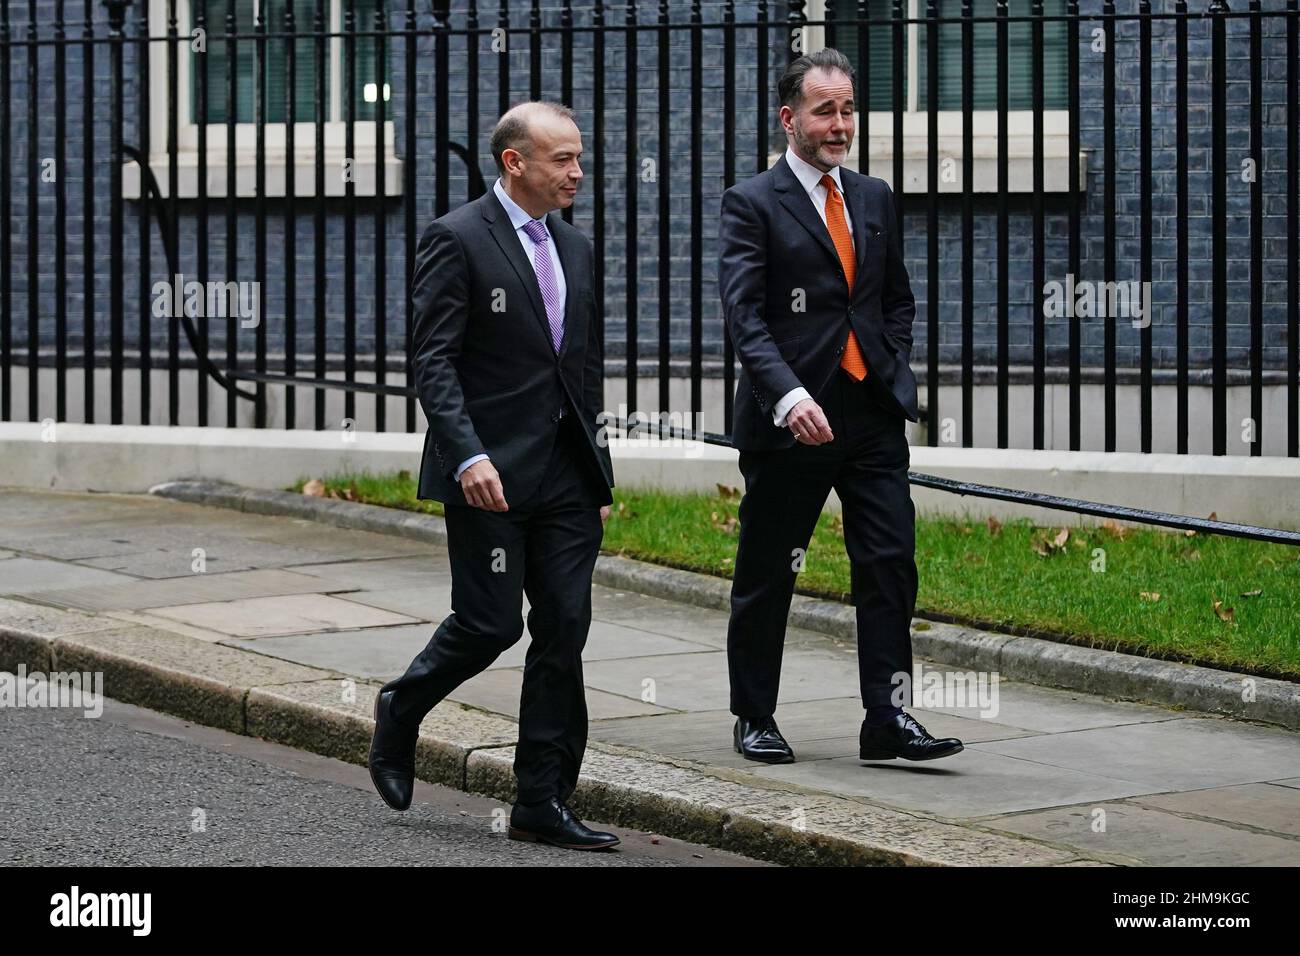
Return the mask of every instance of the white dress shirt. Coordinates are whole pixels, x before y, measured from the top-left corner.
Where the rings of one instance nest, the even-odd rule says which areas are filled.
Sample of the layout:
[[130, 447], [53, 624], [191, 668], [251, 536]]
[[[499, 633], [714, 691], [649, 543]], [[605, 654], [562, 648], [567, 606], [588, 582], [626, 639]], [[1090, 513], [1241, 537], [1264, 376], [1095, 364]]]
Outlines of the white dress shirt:
[[[523, 227], [534, 218], [511, 198], [498, 177], [493, 186], [494, 193], [504, 208], [509, 218], [529, 264], [533, 263], [534, 252], [536, 245]], [[547, 234], [550, 238], [547, 244], [558, 288], [561, 314], [563, 314], [567, 297], [567, 285], [554, 239], [544, 216], [541, 221], [546, 228]], [[485, 454], [478, 454], [467, 459], [459, 465], [455, 472], [455, 478], [458, 482], [463, 471], [473, 464], [489, 457]]]
[[[831, 175], [842, 197], [843, 191], [839, 167], [833, 167], [828, 174], [806, 162], [788, 147], [784, 157], [825, 223], [826, 219], [825, 205], [828, 199], [828, 189], [820, 182], [823, 175]], [[773, 407], [773, 420], [776, 427], [785, 427], [787, 414], [798, 402], [812, 397], [804, 387], [799, 386], [784, 395]], [[845, 202], [844, 216], [851, 243], [853, 242], [852, 222]]]

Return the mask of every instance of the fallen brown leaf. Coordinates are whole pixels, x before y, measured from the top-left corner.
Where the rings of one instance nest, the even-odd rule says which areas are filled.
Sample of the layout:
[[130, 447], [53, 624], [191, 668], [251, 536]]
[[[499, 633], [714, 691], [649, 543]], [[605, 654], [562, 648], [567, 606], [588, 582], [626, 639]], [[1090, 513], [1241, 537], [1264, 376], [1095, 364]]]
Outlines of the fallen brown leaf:
[[1233, 623], [1235, 618], [1235, 609], [1231, 607], [1224, 607], [1223, 602], [1217, 599], [1213, 601], [1213, 608], [1214, 612], [1219, 619], [1224, 622]]
[[1132, 532], [1132, 528], [1121, 525], [1112, 519], [1107, 519], [1102, 522], [1100, 527], [1106, 533], [1121, 540], [1127, 538]]
[[996, 536], [1000, 535], [1002, 528], [1002, 523], [993, 516], [989, 515], [986, 520], [986, 524], [988, 531], [991, 536]]
[[304, 495], [320, 497], [325, 497], [325, 486], [322, 480], [318, 479], [312, 479], [304, 484], [302, 491]]

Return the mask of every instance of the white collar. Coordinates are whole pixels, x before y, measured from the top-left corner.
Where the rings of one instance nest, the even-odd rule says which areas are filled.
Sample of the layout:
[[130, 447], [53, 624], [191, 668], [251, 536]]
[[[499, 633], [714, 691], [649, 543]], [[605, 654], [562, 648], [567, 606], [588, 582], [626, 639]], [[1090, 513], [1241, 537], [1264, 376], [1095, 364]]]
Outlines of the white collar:
[[835, 166], [827, 173], [808, 163], [796, 154], [791, 146], [786, 148], [785, 159], [807, 194], [811, 192], [819, 184], [823, 175], [830, 175], [836, 184], [837, 189], [843, 196], [843, 189], [840, 174], [840, 166]]
[[[517, 231], [529, 222], [533, 221], [533, 217], [510, 197], [504, 188], [499, 177], [494, 184], [493, 191], [507, 213], [513, 227]], [[540, 221], [546, 224], [546, 219], [544, 215]]]

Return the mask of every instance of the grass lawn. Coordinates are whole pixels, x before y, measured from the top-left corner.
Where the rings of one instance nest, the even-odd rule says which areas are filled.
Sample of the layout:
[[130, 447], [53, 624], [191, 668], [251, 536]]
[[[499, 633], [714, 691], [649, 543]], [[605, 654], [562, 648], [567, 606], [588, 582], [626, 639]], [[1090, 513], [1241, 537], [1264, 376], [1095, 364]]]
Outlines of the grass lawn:
[[[1300, 679], [1300, 548], [1184, 532], [1072, 523], [1043, 528], [1024, 520], [1000, 524], [939, 517], [917, 518], [917, 562], [920, 579], [917, 615], [972, 623], [1089, 645], [1291, 679]], [[729, 578], [737, 547], [739, 493], [732, 489], [695, 495], [619, 491], [616, 487], [614, 509], [605, 527], [604, 552]], [[838, 517], [822, 515], [796, 586], [800, 593], [847, 601], [850, 571]], [[406, 471], [388, 475], [352, 474], [325, 477], [326, 493], [383, 506], [441, 514], [439, 503], [417, 500], [415, 479]]]

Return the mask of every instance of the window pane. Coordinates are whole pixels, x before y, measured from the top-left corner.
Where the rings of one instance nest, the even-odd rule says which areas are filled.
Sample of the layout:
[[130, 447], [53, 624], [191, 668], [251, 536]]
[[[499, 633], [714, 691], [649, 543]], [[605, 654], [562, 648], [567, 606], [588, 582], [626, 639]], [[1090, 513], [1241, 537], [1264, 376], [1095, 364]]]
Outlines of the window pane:
[[[226, 123], [228, 119], [228, 72], [231, 44], [224, 36], [232, 0], [207, 0], [206, 13], [209, 38], [206, 55], [192, 54], [190, 58], [191, 82], [191, 117], [198, 117], [198, 75], [206, 60], [208, 74], [207, 116], [210, 123]], [[236, 93], [235, 122], [256, 122], [253, 75], [256, 50], [254, 35], [254, 0], [234, 0], [235, 31], [239, 36], [234, 45]], [[268, 37], [265, 42], [263, 73], [266, 92], [266, 122], [283, 123], [286, 116], [287, 52], [288, 40]], [[313, 121], [315, 116], [316, 42], [311, 36], [293, 41], [296, 53], [294, 110], [296, 121]], [[264, 0], [267, 34], [283, 32], [285, 11], [290, 0]], [[313, 30], [316, 0], [293, 0], [296, 31], [307, 32]], [[325, 46], [325, 116], [329, 117], [329, 51]], [[191, 17], [196, 19], [202, 0], [192, 0]], [[325, 29], [329, 30], [327, 3]]]
[[[315, 118], [315, 90], [317, 67], [315, 37], [307, 36], [293, 41], [295, 60], [294, 120], [300, 122], [312, 122]], [[284, 122], [287, 111], [286, 95], [288, 83], [288, 41], [282, 37], [267, 40], [266, 80], [267, 88], [267, 122]], [[294, 26], [297, 33], [309, 33], [314, 30], [315, 0], [293, 0]], [[290, 5], [288, 0], [264, 0], [267, 13], [267, 33], [285, 32], [285, 14]], [[324, 115], [329, 118], [328, 41], [324, 47], [325, 65], [324, 88], [325, 92]], [[325, 31], [329, 30], [329, 6], [325, 3]]]
[[[895, 68], [893, 61], [893, 36], [895, 28], [886, 22], [861, 27], [868, 32], [868, 72], [865, 78], [860, 60], [858, 24], [836, 26], [836, 47], [851, 60], [858, 75], [858, 99], [869, 102], [869, 110], [892, 110]], [[892, 17], [893, 0], [868, 0], [868, 16], [873, 19]], [[857, 18], [857, 0], [838, 0], [835, 7], [836, 19]], [[905, 84], [907, 55], [906, 25], [903, 29], [903, 57], [900, 72], [904, 79], [904, 104], [906, 100]]]
[[[1008, 109], [1032, 109], [1033, 99], [1031, 44], [1031, 24], [1027, 22], [1007, 23], [1008, 49]], [[1059, 21], [1043, 23], [1043, 85], [1045, 109], [1065, 109], [1067, 105], [1067, 23]], [[976, 23], [973, 28], [972, 57], [974, 66], [973, 101], [974, 109], [997, 109], [997, 70], [996, 23]], [[962, 106], [961, 24], [952, 23], [939, 25], [939, 110], [960, 110]], [[918, 110], [928, 109], [928, 62], [926, 54], [927, 29], [918, 24]], [[961, 18], [961, 0], [940, 0], [938, 7], [941, 17]], [[1009, 16], [1027, 16], [1030, 12], [1030, 0], [1008, 0]], [[1065, 12], [1065, 0], [1043, 0], [1044, 15], [1059, 15]]]
[[[355, 67], [349, 75], [346, 59], [348, 48], [346, 40], [341, 52], [345, 79], [351, 75], [351, 84], [356, 105], [356, 116], [358, 120], [374, 120], [378, 114], [378, 97], [382, 95], [387, 81], [386, 75], [382, 84], [376, 74], [377, 54], [376, 43], [387, 43], [387, 38], [377, 38], [373, 36], [357, 36], [353, 41]], [[355, 14], [355, 29], [358, 33], [375, 30], [375, 13], [377, 0], [352, 0], [351, 6]], [[392, 101], [385, 103], [385, 117], [392, 119]], [[392, 54], [390, 50], [385, 49], [385, 67], [389, 66]], [[340, 0], [346, 11], [348, 0]], [[346, 113], [339, 118], [346, 119]]]

